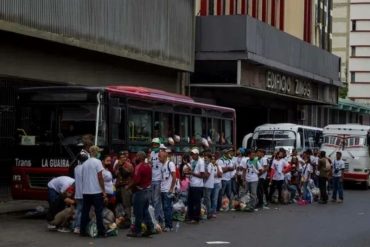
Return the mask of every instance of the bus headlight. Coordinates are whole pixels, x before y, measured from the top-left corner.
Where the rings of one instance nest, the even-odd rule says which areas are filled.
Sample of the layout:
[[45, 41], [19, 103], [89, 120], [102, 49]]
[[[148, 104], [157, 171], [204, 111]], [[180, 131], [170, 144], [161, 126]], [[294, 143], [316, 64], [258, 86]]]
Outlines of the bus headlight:
[[13, 175], [13, 180], [14, 182], [18, 182], [21, 181], [21, 175]]

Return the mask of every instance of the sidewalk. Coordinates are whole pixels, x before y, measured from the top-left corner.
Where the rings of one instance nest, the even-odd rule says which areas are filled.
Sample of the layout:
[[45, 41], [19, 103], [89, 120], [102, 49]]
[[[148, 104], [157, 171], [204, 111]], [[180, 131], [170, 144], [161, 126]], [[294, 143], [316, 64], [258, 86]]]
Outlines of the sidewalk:
[[9, 200], [7, 201], [0, 201], [0, 215], [2, 214], [6, 214], [20, 212], [25, 212], [27, 211], [36, 209], [36, 207], [41, 206], [45, 208], [46, 209], [48, 208], [48, 204], [47, 201], [29, 200]]

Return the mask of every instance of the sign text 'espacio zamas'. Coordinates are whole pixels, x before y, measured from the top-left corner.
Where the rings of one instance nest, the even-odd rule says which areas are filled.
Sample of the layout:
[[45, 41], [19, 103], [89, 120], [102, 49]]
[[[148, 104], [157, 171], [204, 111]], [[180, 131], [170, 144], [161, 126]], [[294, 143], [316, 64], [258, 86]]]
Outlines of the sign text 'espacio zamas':
[[309, 81], [305, 81], [294, 77], [292, 76], [282, 74], [274, 72], [268, 70], [266, 73], [266, 88], [270, 91], [272, 91], [284, 94], [309, 98], [311, 97], [311, 84]]

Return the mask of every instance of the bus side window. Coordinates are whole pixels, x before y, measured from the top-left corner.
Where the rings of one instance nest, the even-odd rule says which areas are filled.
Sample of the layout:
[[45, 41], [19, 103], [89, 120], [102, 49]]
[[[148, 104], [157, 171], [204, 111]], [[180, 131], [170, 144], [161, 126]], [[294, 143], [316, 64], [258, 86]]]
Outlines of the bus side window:
[[111, 125], [112, 137], [112, 141], [115, 142], [120, 142], [120, 143], [125, 141], [124, 135], [125, 131], [125, 120], [124, 122], [125, 116], [125, 111], [120, 107], [112, 107], [112, 111], [111, 109], [112, 114]]

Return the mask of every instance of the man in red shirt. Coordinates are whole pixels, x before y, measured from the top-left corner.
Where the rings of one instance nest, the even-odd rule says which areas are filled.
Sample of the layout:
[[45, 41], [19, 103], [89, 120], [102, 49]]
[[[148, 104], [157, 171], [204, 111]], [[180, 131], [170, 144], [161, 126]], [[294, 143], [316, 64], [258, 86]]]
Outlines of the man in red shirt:
[[[151, 196], [152, 170], [151, 166], [147, 163], [145, 163], [146, 154], [140, 150], [136, 156], [137, 165], [134, 172], [133, 179], [129, 187], [132, 188], [133, 193], [133, 208], [135, 219], [135, 231], [126, 235], [129, 237], [148, 237], [154, 233], [154, 226], [151, 219], [148, 209]], [[141, 223], [145, 223], [148, 229], [142, 234]]]

